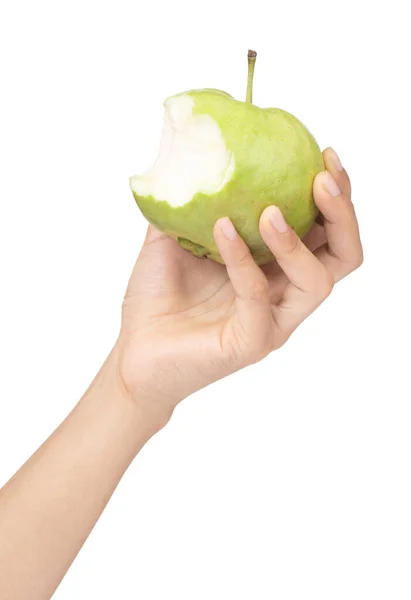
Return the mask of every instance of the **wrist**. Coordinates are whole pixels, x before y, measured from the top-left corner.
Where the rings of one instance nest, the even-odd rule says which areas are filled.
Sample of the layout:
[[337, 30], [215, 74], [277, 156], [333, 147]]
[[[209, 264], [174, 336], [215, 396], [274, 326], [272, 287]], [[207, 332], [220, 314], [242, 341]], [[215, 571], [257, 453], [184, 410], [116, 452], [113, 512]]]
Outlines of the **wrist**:
[[78, 428], [87, 432], [88, 444], [92, 445], [95, 455], [103, 458], [108, 463], [111, 459], [123, 470], [125, 470], [145, 444], [168, 422], [154, 412], [149, 410], [145, 403], [131, 396], [125, 388], [120, 375], [117, 349], [115, 345], [92, 383], [67, 420], [77, 424], [74, 429]]
[[110, 390], [110, 395], [117, 408], [127, 414], [128, 418], [148, 439], [164, 427], [170, 419], [173, 411], [166, 405], [159, 401], [154, 392], [149, 386], [139, 385], [139, 379], [137, 373], [132, 385], [124, 378], [122, 364], [123, 358], [119, 341], [117, 341], [90, 388], [101, 388], [105, 390]]

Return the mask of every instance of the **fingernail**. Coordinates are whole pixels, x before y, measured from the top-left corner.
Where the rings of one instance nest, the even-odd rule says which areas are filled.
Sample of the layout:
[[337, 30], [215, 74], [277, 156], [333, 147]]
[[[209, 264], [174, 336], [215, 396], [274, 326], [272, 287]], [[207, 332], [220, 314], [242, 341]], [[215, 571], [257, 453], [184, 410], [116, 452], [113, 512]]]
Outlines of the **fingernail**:
[[237, 235], [238, 235], [236, 230], [228, 217], [221, 218], [218, 224], [220, 229], [225, 237], [230, 241], [232, 241], [236, 239]]
[[279, 208], [277, 207], [270, 207], [269, 212], [269, 220], [272, 226], [280, 233], [284, 233], [288, 230], [288, 226]]
[[337, 184], [333, 178], [330, 174], [330, 173], [326, 172], [325, 175], [324, 185], [329, 194], [334, 197], [341, 195], [341, 191]]
[[341, 172], [342, 170], [343, 172], [343, 167], [341, 162], [336, 152], [333, 148], [330, 148], [331, 152], [330, 153], [330, 160], [335, 169]]

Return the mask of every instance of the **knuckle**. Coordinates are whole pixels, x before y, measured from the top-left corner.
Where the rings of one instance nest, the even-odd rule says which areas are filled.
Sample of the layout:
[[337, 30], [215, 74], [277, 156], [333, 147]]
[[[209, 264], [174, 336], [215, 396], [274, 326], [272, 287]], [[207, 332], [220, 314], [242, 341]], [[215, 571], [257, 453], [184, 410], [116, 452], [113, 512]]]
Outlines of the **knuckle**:
[[251, 287], [250, 293], [251, 299], [258, 301], [264, 298], [268, 295], [269, 286], [268, 282], [266, 278], [261, 277], [254, 282]]
[[356, 221], [356, 214], [354, 205], [352, 201], [351, 196], [350, 194], [345, 194], [343, 197], [344, 199], [347, 212], [347, 216], [353, 221]]
[[326, 298], [330, 295], [333, 290], [335, 284], [335, 280], [333, 275], [328, 268], [324, 267], [321, 280], [319, 287], [320, 294], [322, 298]]
[[249, 266], [250, 262], [252, 261], [252, 257], [250, 252], [248, 248], [240, 255], [240, 256], [237, 261], [237, 265], [240, 267], [244, 267]]
[[348, 197], [351, 198], [352, 190], [352, 186], [350, 178], [347, 172], [344, 169], [345, 180], [346, 178], [345, 185], [345, 192]]
[[348, 275], [356, 270], [361, 267], [362, 263], [363, 265], [364, 257], [362, 247], [360, 247], [353, 257], [345, 261], [345, 275]]
[[302, 245], [300, 240], [296, 233], [292, 231], [287, 242], [287, 246], [286, 251], [288, 255], [292, 255], [296, 254], [301, 251]]
[[362, 247], [361, 247], [358, 253], [354, 262], [354, 270], [360, 268], [364, 261], [364, 255]]

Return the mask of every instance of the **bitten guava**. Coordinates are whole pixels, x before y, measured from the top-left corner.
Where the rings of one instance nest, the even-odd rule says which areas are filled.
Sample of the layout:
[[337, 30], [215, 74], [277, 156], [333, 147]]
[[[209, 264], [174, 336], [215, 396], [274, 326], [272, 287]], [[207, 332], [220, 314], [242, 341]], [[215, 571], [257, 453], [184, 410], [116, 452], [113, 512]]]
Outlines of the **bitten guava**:
[[222, 262], [213, 237], [213, 226], [220, 217], [228, 216], [248, 246], [255, 260], [259, 265], [272, 261], [273, 257], [259, 234], [259, 220], [264, 208], [274, 204], [280, 208], [288, 224], [302, 237], [309, 231], [317, 214], [312, 192], [314, 177], [324, 169], [322, 154], [313, 136], [298, 119], [286, 111], [276, 108], [260, 108], [252, 104], [252, 85], [256, 53], [248, 51], [248, 80], [246, 102], [238, 101], [225, 92], [213, 89], [192, 90], [167, 98], [164, 103], [165, 111], [163, 131], [158, 157], [153, 165], [142, 175], [129, 178], [132, 192], [143, 215], [157, 228], [177, 240], [181, 246], [196, 255]]

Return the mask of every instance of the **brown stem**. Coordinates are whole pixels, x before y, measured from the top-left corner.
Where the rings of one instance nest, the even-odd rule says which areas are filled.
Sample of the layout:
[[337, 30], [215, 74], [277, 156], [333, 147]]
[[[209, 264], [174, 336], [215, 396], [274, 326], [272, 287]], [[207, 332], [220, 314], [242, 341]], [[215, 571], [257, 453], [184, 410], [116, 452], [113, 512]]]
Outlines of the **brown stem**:
[[252, 50], [248, 50], [248, 78], [247, 82], [246, 103], [252, 103], [252, 93], [253, 81], [254, 71], [257, 54], [258, 53]]

